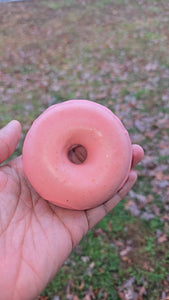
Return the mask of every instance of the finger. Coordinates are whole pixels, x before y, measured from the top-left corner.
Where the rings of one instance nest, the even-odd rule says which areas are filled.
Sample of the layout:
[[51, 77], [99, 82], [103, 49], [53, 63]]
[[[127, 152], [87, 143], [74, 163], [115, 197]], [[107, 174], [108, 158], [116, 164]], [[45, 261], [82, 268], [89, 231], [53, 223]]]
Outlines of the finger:
[[133, 170], [129, 173], [129, 176], [126, 182], [122, 188], [118, 191], [118, 195], [119, 195], [121, 199], [128, 193], [135, 183], [137, 179], [137, 172]]
[[[109, 200], [104, 204], [96, 208], [90, 210], [86, 212], [87, 217], [88, 219], [89, 229], [96, 225], [103, 217], [115, 207], [134, 185], [137, 179], [137, 174], [135, 171], [131, 171], [127, 180], [123, 187], [120, 189], [118, 193], [117, 193]], [[138, 145], [134, 144], [135, 145], [132, 145], [133, 156], [132, 161], [132, 168], [136, 166], [142, 159], [144, 155], [144, 152], [142, 148]]]
[[144, 151], [142, 147], [136, 144], [133, 144], [132, 147], [133, 154], [132, 161], [132, 168], [136, 166], [142, 159], [144, 155]]
[[131, 171], [129, 175], [128, 179], [120, 191], [109, 200], [102, 205], [99, 206], [99, 207], [91, 209], [87, 211], [86, 212], [86, 216], [88, 220], [89, 228], [90, 229], [94, 226], [109, 212], [116, 206], [129, 191], [133, 186], [135, 183], [137, 179], [137, 174], [135, 171]]
[[21, 126], [19, 122], [15, 120], [13, 120], [0, 130], [0, 163], [4, 162], [4, 161], [10, 157], [10, 156], [14, 151], [19, 141], [21, 132]]

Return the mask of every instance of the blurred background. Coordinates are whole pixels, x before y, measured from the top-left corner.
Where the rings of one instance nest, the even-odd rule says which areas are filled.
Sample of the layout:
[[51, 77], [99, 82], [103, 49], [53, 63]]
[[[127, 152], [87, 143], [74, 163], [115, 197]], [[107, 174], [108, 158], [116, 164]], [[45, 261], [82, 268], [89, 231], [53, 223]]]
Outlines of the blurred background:
[[34, 119], [50, 105], [71, 99], [88, 99], [103, 104], [113, 111], [121, 120], [129, 132], [132, 142], [140, 144], [144, 148], [145, 156], [142, 162], [138, 166], [138, 181], [131, 192], [121, 202], [114, 210], [91, 231], [75, 249], [53, 281], [36, 300], [90, 300], [94, 299], [111, 300], [165, 300], [169, 299], [169, 137], [169, 0], [55, 0], [44, 1], [28, 0], [23, 2], [5, 3], [0, 3], [0, 128], [12, 119], [18, 119], [22, 125], [22, 137], [14, 155], [21, 155], [24, 138]]

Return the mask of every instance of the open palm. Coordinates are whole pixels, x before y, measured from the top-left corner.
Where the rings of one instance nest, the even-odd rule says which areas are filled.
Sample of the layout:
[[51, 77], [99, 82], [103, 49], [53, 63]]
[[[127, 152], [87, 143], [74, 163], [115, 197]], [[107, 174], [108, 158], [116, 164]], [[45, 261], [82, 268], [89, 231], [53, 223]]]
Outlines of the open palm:
[[[126, 194], [131, 189], [137, 178], [136, 171], [131, 171], [127, 181], [120, 191], [104, 204], [96, 208], [85, 211], [77, 211], [60, 208], [50, 203], [39, 196], [28, 181], [23, 171], [22, 162], [22, 157], [20, 156], [7, 163], [0, 166], [0, 291], [1, 299], [10, 300], [30, 300], [35, 298], [53, 278], [71, 252], [74, 247], [92, 227], [104, 217]], [[19, 122], [13, 120], [7, 126], [0, 130], [0, 163], [3, 163], [13, 152], [19, 140], [21, 128]], [[143, 151], [138, 145], [133, 145], [133, 167], [142, 159]]]

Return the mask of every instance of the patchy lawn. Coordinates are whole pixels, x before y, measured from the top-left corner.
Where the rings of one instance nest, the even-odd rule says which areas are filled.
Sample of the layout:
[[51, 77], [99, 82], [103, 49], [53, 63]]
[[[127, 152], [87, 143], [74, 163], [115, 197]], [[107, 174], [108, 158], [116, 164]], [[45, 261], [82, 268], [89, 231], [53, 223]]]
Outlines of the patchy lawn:
[[70, 99], [82, 98], [98, 102], [108, 107], [117, 114], [129, 131], [133, 143], [138, 143], [143, 146], [145, 153], [143, 161], [138, 167], [138, 182], [126, 198], [103, 220], [91, 231], [75, 249], [61, 270], [38, 299], [49, 300], [55, 296], [57, 300], [99, 299], [106, 300], [130, 299], [139, 300], [155, 300], [168, 299], [169, 295], [169, 159], [169, 47], [169, 4], [168, 0], [159, 1], [149, 0], [145, 1], [137, 0], [67, 0], [33, 1], [29, 1], [4, 4], [0, 4], [0, 121], [1, 127], [14, 118], [21, 122], [23, 128], [22, 139], [14, 155], [22, 153], [22, 144], [26, 133], [35, 118], [50, 105]]

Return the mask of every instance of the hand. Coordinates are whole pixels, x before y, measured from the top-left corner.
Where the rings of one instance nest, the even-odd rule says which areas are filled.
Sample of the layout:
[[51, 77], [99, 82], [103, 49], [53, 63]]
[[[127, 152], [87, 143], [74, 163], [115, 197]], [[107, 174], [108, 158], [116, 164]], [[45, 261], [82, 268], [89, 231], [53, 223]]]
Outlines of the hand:
[[[85, 211], [76, 211], [63, 209], [53, 205], [40, 197], [32, 187], [28, 181], [23, 171], [22, 162], [22, 157], [20, 156], [7, 163], [0, 166], [0, 291], [1, 299], [10, 300], [29, 300], [33, 299], [42, 292], [46, 285], [50, 282], [74, 248], [89, 230], [105, 216], [110, 210], [114, 208], [133, 186], [137, 178], [135, 170], [130, 172], [128, 179], [120, 191], [104, 204], [96, 208]], [[12, 121], [7, 126], [0, 130], [0, 164], [4, 162], [14, 151], [20, 137], [21, 128], [20, 123], [16, 121]], [[143, 158], [143, 149], [137, 145], [133, 145], [133, 157], [132, 168]]]

